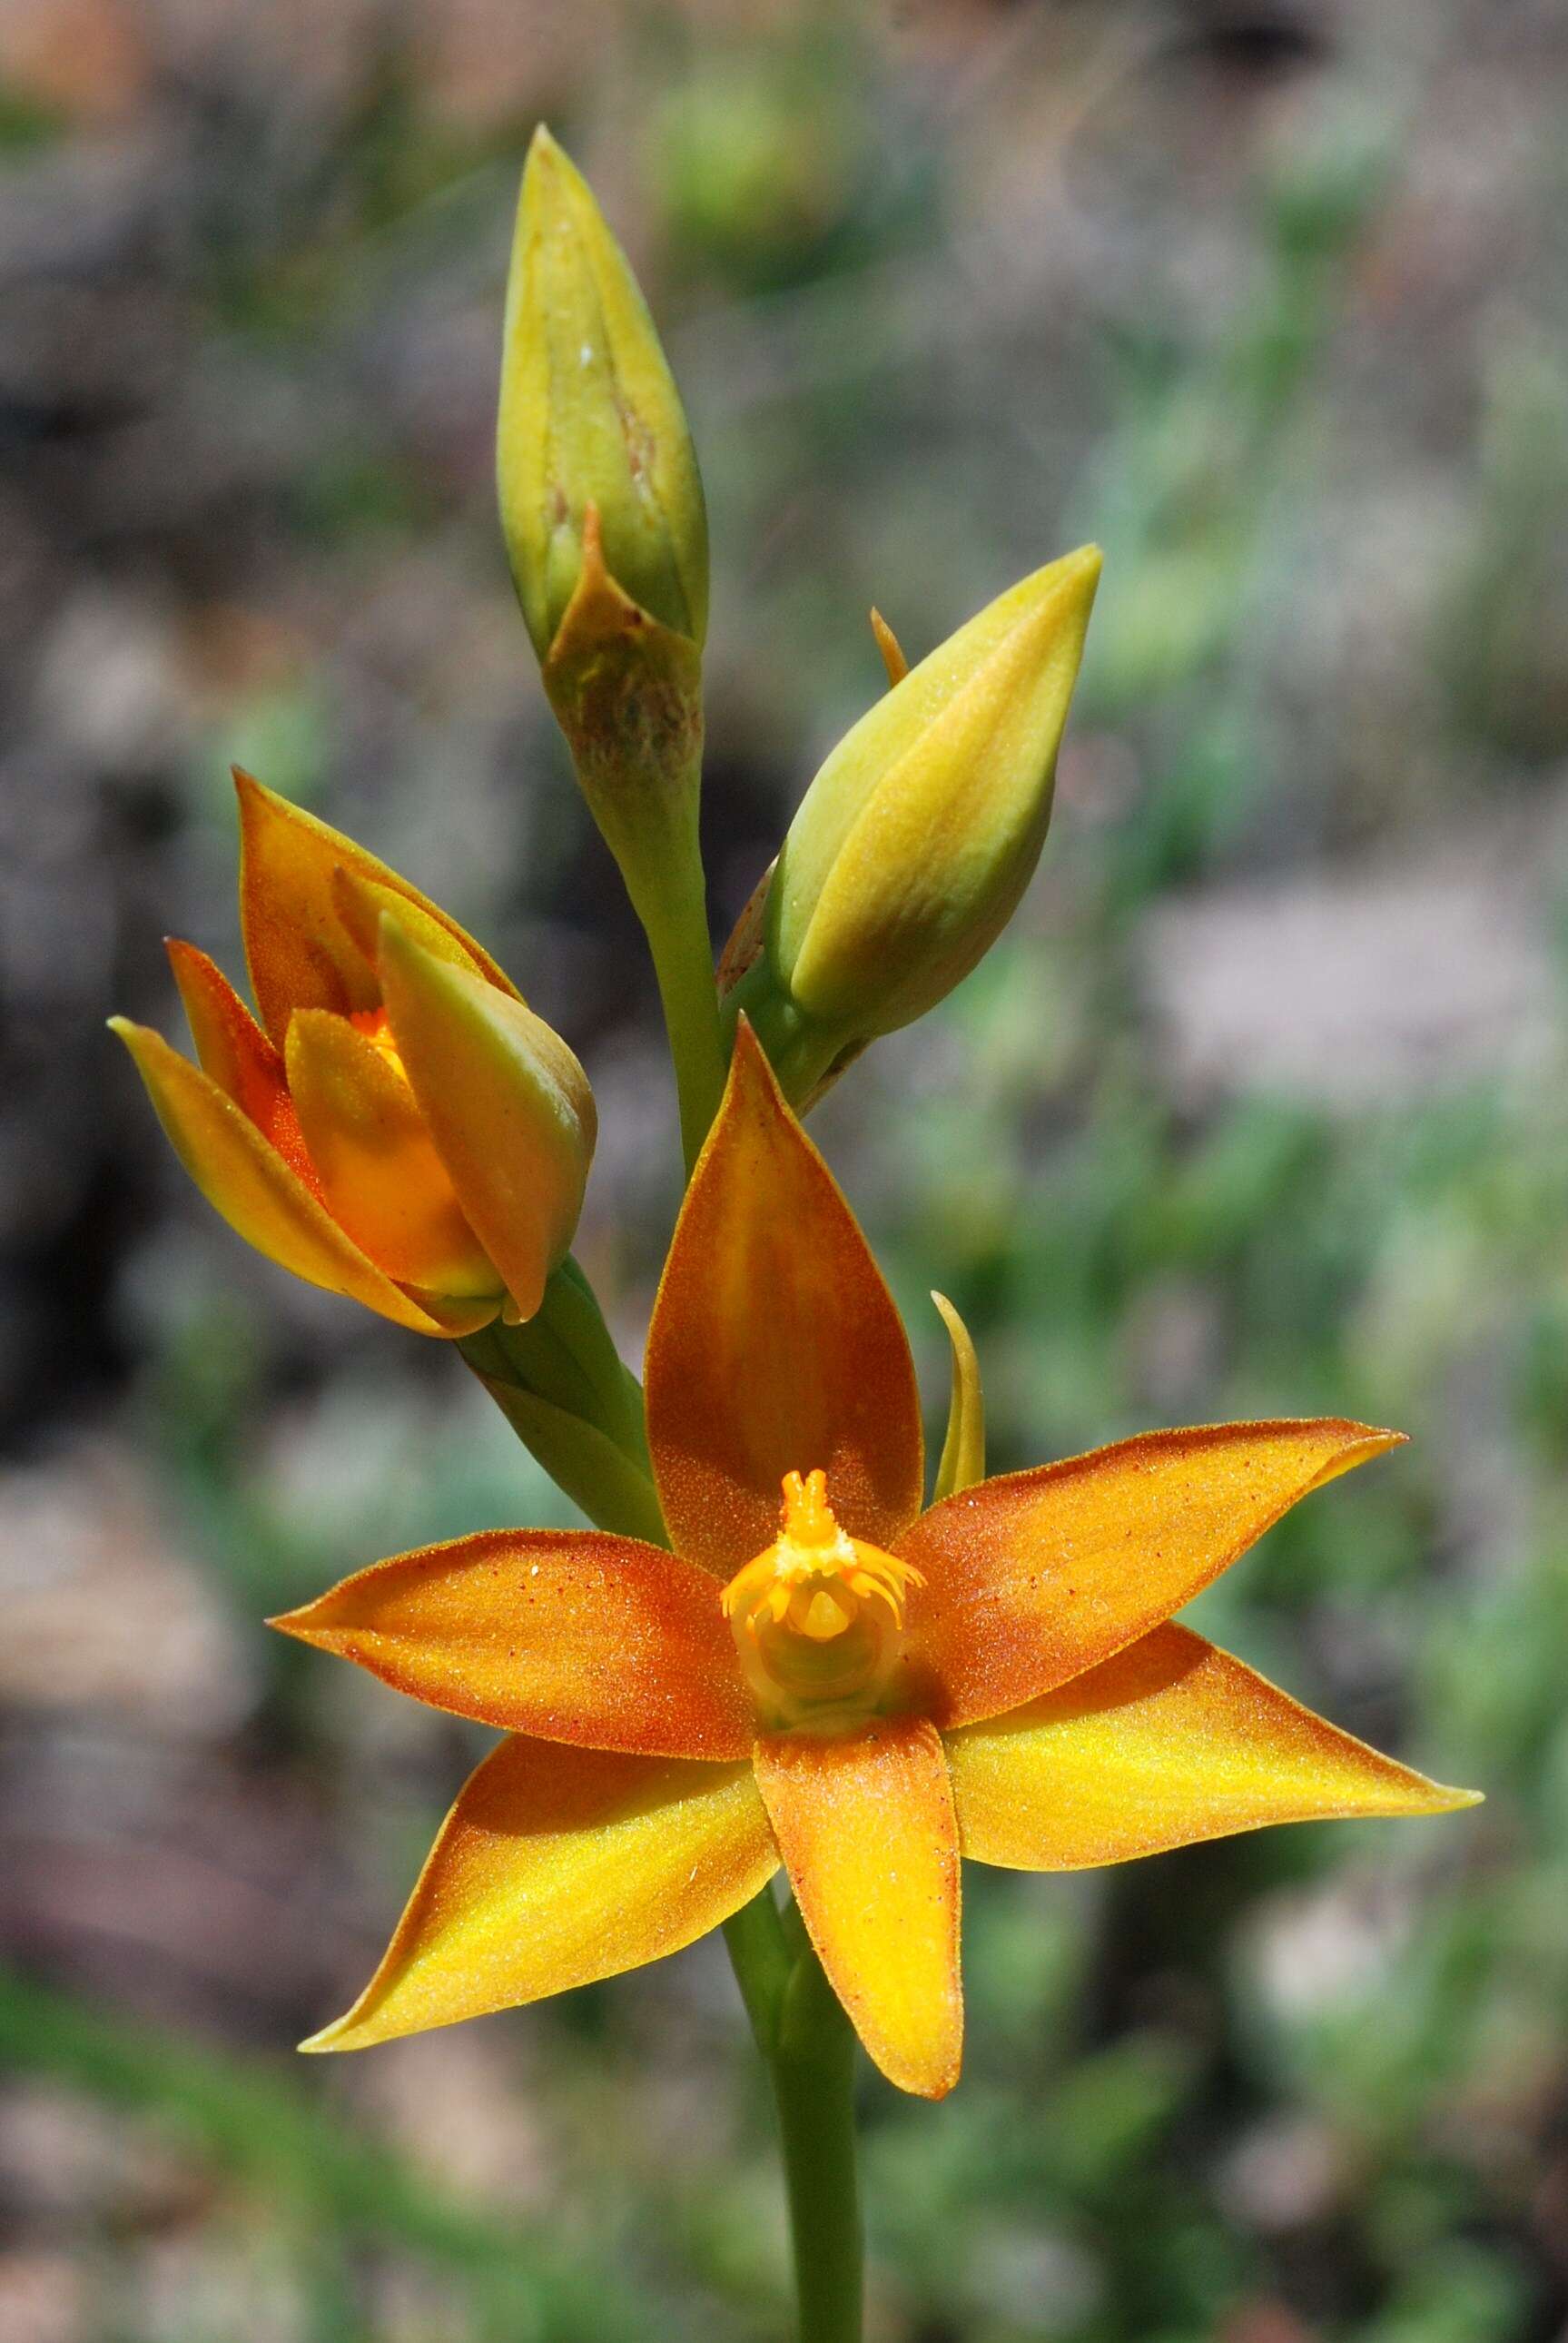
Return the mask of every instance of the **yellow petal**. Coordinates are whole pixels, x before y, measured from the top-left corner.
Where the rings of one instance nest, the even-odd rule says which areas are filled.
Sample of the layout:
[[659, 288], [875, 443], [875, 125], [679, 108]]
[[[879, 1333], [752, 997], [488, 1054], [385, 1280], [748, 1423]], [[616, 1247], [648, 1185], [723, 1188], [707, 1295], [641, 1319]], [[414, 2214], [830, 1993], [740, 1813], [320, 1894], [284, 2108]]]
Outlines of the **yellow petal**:
[[441, 909], [356, 842], [236, 769], [241, 831], [240, 910], [252, 989], [266, 1030], [281, 1046], [294, 1008], [327, 1008], [343, 1015], [377, 1007], [380, 997], [372, 962], [360, 950], [338, 907], [335, 875], [342, 870], [406, 900], [455, 940], [475, 969], [508, 992], [513, 990], [501, 969]]
[[[441, 915], [396, 887], [369, 879], [359, 872], [342, 866], [333, 872], [332, 898], [342, 922], [365, 960], [374, 968], [379, 960], [382, 916], [393, 912], [405, 930], [427, 951], [439, 960], [482, 974], [474, 945], [453, 930]], [[509, 997], [520, 998], [509, 982], [503, 988]]]
[[720, 1924], [761, 1889], [779, 1864], [750, 1767], [596, 1753], [515, 1736], [501, 1745], [472, 1775], [447, 1819], [377, 1973], [347, 2015], [300, 2046], [310, 2051], [351, 2049], [538, 1999], [674, 1953]]
[[304, 1142], [287, 1086], [283, 1057], [209, 957], [183, 940], [166, 939], [166, 948], [178, 986], [201, 1067], [236, 1104], [308, 1187], [318, 1197], [320, 1185]]
[[962, 2001], [960, 1971], [960, 1870], [954, 1808], [940, 1738], [923, 1719], [876, 1718], [840, 1737], [798, 1732], [765, 1736], [756, 1746], [757, 1780], [807, 1928], [825, 1971], [874, 2063], [900, 2088], [931, 2098], [943, 2097], [959, 2078], [962, 2042]]
[[465, 1217], [407, 1078], [367, 1034], [330, 1011], [297, 1010], [289, 1026], [286, 1053], [289, 1084], [306, 1141], [329, 1209], [347, 1232], [390, 1277], [428, 1290], [467, 1298], [499, 1294], [500, 1276]]
[[982, 1481], [985, 1470], [985, 1430], [983, 1393], [980, 1368], [973, 1342], [957, 1310], [941, 1293], [933, 1291], [931, 1298], [949, 1332], [951, 1350], [951, 1383], [948, 1424], [934, 1488], [934, 1503]]
[[912, 1521], [920, 1503], [923, 1470], [919, 1399], [909, 1346], [895, 1307], [848, 1203], [788, 1107], [749, 1027], [741, 1025], [725, 1098], [683, 1204], [649, 1326], [646, 1376], [649, 1441], [661, 1502], [675, 1546], [727, 1578], [775, 1539], [783, 1475], [823, 1468], [833, 1511], [848, 1534], [884, 1547]]
[[754, 1737], [750, 1702], [712, 1577], [671, 1554], [633, 1540], [597, 1533], [519, 1530], [486, 1533], [396, 1557], [352, 1575], [318, 1600], [268, 1623], [301, 1640], [358, 1663], [400, 1692], [480, 1723], [597, 1749], [713, 1760], [744, 1759]]
[[1308, 1492], [1400, 1443], [1402, 1435], [1337, 1419], [1245, 1423], [1151, 1433], [1054, 1465], [989, 1480], [935, 1506], [900, 1544], [898, 1553], [925, 1574], [927, 1584], [910, 1599], [907, 1624], [909, 1660], [925, 1710], [943, 1727], [980, 1721], [1032, 1700], [1134, 1641], [1198, 1594]]
[[427, 1127], [468, 1222], [482, 1241], [524, 1320], [537, 1312], [547, 1279], [568, 1252], [578, 1219], [598, 1128], [588, 1077], [564, 1041], [519, 1001], [427, 950], [389, 914], [382, 920], [379, 967], [387, 1009], [401, 1058]]
[[184, 1058], [152, 1031], [116, 1018], [109, 1022], [135, 1060], [166, 1134], [200, 1192], [235, 1231], [261, 1252], [304, 1281], [354, 1299], [410, 1330], [438, 1335], [446, 1331], [377, 1268], [212, 1079]]
[[1342, 1732], [1186, 1628], [1169, 1623], [1073, 1682], [1010, 1715], [951, 1734], [946, 1743], [963, 1855], [990, 1864], [1027, 1870], [1065, 1870], [1109, 1864], [1264, 1825], [1325, 1818], [1437, 1814], [1475, 1804], [1476, 1794], [1440, 1786]]

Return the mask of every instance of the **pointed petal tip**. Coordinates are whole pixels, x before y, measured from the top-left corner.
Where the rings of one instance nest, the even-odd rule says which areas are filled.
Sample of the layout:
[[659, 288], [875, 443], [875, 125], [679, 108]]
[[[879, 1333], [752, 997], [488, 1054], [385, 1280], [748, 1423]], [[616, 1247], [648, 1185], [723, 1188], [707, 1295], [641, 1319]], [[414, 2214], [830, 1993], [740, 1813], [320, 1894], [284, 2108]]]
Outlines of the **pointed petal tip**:
[[560, 203], [563, 195], [580, 176], [568, 155], [546, 122], [538, 123], [528, 143], [522, 176], [521, 200], [530, 214], [546, 202]]
[[348, 2027], [348, 2019], [345, 2017], [333, 2022], [296, 2045], [299, 2055], [323, 2055], [366, 2046], [346, 2042], [339, 2038]]
[[284, 1613], [265, 1617], [262, 1624], [268, 1628], [305, 1642], [316, 1642], [315, 1632], [305, 1624], [316, 1605], [307, 1604]]
[[1043, 600], [1049, 605], [1069, 594], [1091, 603], [1102, 571], [1104, 556], [1100, 546], [1091, 541], [1042, 566], [1028, 579], [1028, 586], [1039, 590]]
[[1410, 1435], [1396, 1430], [1369, 1425], [1350, 1419], [1342, 1424], [1345, 1443], [1325, 1464], [1312, 1485], [1314, 1489], [1408, 1443]]

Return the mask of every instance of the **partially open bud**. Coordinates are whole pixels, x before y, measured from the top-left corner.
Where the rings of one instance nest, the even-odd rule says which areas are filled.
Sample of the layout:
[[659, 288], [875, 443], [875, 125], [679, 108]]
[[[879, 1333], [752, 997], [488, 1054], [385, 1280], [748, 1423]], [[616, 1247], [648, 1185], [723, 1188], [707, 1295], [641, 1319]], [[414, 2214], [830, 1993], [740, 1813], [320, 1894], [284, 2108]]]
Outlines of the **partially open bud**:
[[980, 960], [1014, 911], [1037, 863], [1050, 820], [1057, 753], [1077, 675], [1101, 561], [1097, 549], [1087, 547], [1031, 575], [1000, 597], [901, 679], [851, 729], [818, 772], [792, 823], [768, 890], [761, 950], [730, 993], [728, 1013], [750, 1017], [792, 1104], [803, 1108], [867, 1042], [913, 1021], [940, 1001]]
[[585, 180], [543, 126], [535, 135], [523, 176], [508, 286], [498, 431], [498, 478], [503, 530], [524, 615], [541, 662], [548, 657], [581, 575], [586, 515], [597, 508], [607, 569], [621, 591], [662, 626], [700, 647], [708, 620], [708, 550], [705, 509], [696, 458], [678, 393], [641, 292]]
[[596, 1120], [587, 1079], [564, 1041], [528, 1010], [503, 972], [447, 914], [355, 842], [239, 774], [242, 831], [241, 913], [259, 1024], [207, 956], [179, 941], [169, 949], [198, 1054], [194, 1065], [150, 1030], [116, 1020], [176, 1151], [201, 1191], [242, 1237], [302, 1279], [351, 1297], [415, 1331], [461, 1338], [499, 1316], [512, 1322], [533, 1316], [572, 1239], [593, 1150]]

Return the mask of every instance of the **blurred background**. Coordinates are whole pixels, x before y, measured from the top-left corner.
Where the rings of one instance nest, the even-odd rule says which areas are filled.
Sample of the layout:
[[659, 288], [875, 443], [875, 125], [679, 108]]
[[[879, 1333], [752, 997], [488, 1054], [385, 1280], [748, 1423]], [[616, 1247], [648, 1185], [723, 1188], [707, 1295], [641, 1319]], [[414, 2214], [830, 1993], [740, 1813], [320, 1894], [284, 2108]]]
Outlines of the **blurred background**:
[[866, 608], [875, 598], [916, 657], [1016, 576], [1091, 535], [1108, 552], [1042, 875], [1013, 930], [936, 1018], [878, 1046], [813, 1126], [889, 1265], [914, 1330], [935, 1423], [946, 1358], [925, 1289], [951, 1294], [977, 1335], [1000, 1467], [1229, 1413], [1345, 1412], [1406, 1427], [1414, 1443], [1279, 1527], [1191, 1615], [1300, 1696], [1442, 1777], [1486, 1790], [1479, 1814], [1424, 1824], [1302, 1828], [1070, 1879], [970, 1872], [970, 2051], [961, 2089], [939, 2110], [865, 2083], [875, 2343], [1558, 2343], [1568, 2331], [1568, 21], [1553, 0], [0, 0], [0, 2327], [10, 2343], [765, 2343], [781, 2332], [785, 2242], [763, 2087], [718, 1941], [637, 1977], [340, 2063], [289, 2046], [344, 2005], [369, 1968], [435, 1823], [485, 1739], [260, 1628], [377, 1554], [477, 1526], [566, 1519], [458, 1362], [289, 1281], [225, 1232], [184, 1182], [103, 1019], [114, 1008], [176, 1030], [166, 930], [192, 937], [237, 972], [231, 758], [315, 808], [447, 903], [497, 953], [587, 1061], [603, 1129], [580, 1252], [635, 1359], [678, 1180], [672, 1102], [638, 935], [544, 709], [493, 512], [491, 437], [501, 301], [517, 172], [534, 122], [547, 117], [589, 173], [654, 297], [699, 437], [716, 535], [707, 802], [716, 935], [749, 895], [820, 754], [880, 688]]

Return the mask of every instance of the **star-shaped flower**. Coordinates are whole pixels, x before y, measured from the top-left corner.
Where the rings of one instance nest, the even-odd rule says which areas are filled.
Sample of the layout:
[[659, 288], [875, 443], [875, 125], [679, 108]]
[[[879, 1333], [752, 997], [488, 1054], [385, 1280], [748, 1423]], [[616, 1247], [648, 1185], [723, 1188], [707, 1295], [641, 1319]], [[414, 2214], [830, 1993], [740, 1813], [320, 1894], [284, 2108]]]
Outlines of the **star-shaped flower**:
[[1472, 1804], [1340, 1732], [1171, 1617], [1308, 1492], [1397, 1443], [1399, 1435], [1340, 1420], [1281, 1421], [1150, 1433], [1078, 1458], [959, 1489], [926, 1512], [920, 1403], [906, 1333], [854, 1217], [743, 1025], [722, 1110], [688, 1192], [654, 1310], [645, 1371], [650, 1451], [673, 1552], [600, 1533], [489, 1532], [378, 1564], [276, 1624], [435, 1705], [508, 1732], [459, 1794], [378, 1971], [348, 2013], [304, 2046], [346, 2050], [525, 2002], [673, 1953], [731, 1916], [784, 1865], [821, 1964], [875, 2062], [900, 2087], [935, 2098], [953, 2087], [960, 2065], [960, 1858], [1045, 1872], [1103, 1865], [1269, 1824], [1334, 1816], [1432, 1814]]

